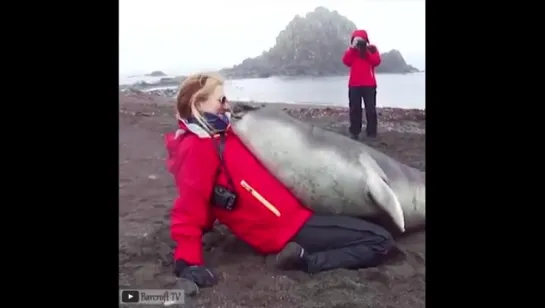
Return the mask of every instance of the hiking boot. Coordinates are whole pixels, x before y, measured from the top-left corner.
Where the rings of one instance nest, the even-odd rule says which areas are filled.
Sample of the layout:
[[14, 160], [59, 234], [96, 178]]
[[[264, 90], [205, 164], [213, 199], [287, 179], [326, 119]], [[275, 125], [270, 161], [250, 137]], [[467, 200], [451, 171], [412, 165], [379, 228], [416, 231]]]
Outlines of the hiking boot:
[[306, 254], [304, 248], [298, 244], [294, 242], [290, 242], [276, 255], [275, 266], [276, 268], [284, 270], [302, 269], [306, 264]]

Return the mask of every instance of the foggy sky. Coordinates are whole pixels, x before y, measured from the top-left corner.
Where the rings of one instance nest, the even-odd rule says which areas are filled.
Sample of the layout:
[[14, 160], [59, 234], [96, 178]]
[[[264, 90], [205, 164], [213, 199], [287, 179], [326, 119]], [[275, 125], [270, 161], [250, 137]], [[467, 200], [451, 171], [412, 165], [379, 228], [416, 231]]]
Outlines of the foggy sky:
[[154, 70], [161, 70], [169, 74], [186, 74], [194, 71], [219, 69], [237, 64], [246, 58], [257, 56], [274, 45], [277, 34], [298, 14], [302, 17], [317, 6], [323, 6], [331, 10], [336, 10], [354, 22], [358, 27], [368, 31], [370, 40], [383, 52], [394, 48], [400, 50], [408, 62], [420, 68], [424, 68], [425, 46], [425, 0], [419, 0], [228, 0], [187, 1], [183, 0], [120, 0], [120, 14], [119, 53], [120, 75], [147, 73]]

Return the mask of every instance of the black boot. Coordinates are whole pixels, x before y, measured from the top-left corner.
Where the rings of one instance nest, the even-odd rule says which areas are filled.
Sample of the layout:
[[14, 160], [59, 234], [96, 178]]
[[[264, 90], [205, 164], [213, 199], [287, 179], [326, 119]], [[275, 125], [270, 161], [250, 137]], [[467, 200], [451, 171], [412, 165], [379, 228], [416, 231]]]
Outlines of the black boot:
[[359, 134], [352, 134], [351, 132], [350, 137], [351, 139], [355, 140], [359, 140]]
[[294, 242], [290, 242], [277, 254], [275, 262], [275, 267], [279, 269], [286, 270], [304, 270], [307, 266], [307, 256], [305, 251], [303, 247], [298, 244]]

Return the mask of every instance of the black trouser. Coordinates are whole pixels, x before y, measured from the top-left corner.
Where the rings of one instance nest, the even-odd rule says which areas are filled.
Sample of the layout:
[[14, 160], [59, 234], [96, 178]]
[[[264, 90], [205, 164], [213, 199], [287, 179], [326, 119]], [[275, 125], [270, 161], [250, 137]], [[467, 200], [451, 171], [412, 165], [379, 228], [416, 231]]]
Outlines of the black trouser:
[[390, 250], [395, 246], [392, 235], [382, 227], [358, 218], [345, 216], [319, 215], [314, 214], [296, 235], [293, 240], [304, 248], [307, 253], [307, 272], [312, 273], [339, 268], [345, 268], [350, 269], [371, 267], [379, 265]]
[[350, 126], [349, 130], [352, 135], [360, 135], [362, 128], [362, 106], [361, 102], [363, 98], [365, 108], [367, 124], [366, 129], [367, 136], [371, 136], [372, 137], [377, 135], [377, 127], [376, 96], [376, 86], [361, 86], [357, 87], [349, 87], [349, 99], [350, 121]]

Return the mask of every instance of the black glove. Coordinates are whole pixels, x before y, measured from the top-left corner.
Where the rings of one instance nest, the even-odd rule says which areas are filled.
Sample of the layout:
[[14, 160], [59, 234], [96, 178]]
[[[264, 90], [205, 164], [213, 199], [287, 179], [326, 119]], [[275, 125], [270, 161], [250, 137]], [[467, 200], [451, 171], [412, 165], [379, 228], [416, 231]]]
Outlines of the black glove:
[[209, 287], [215, 285], [217, 282], [215, 275], [207, 268], [203, 266], [189, 266], [185, 261], [181, 260], [176, 260], [175, 265], [175, 274], [177, 277], [186, 279], [192, 281], [200, 287]]
[[372, 53], [376, 53], [377, 51], [377, 50], [376, 46], [373, 45], [369, 45], [368, 48], [369, 52]]

